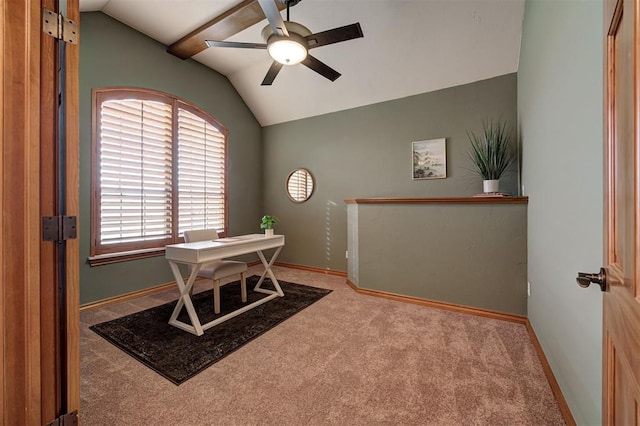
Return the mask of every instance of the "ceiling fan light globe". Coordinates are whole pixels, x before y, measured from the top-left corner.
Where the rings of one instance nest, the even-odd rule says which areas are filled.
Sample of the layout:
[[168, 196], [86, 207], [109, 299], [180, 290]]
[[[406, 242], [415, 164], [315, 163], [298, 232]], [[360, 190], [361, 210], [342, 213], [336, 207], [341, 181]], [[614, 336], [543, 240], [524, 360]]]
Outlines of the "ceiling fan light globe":
[[268, 43], [268, 47], [267, 47], [269, 55], [276, 61], [284, 65], [294, 65], [303, 61], [307, 56], [307, 48], [302, 44], [291, 38], [287, 38], [271, 37]]

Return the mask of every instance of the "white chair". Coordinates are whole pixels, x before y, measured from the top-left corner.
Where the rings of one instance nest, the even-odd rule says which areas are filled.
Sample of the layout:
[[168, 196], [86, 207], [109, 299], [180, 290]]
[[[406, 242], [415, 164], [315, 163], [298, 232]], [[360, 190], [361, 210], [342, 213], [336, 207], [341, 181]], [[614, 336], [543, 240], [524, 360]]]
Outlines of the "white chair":
[[[204, 264], [198, 273], [198, 277], [208, 278], [213, 280], [214, 299], [214, 311], [216, 314], [220, 313], [220, 295], [221, 279], [236, 274], [240, 274], [241, 280], [241, 296], [243, 304], [247, 302], [246, 275], [248, 268], [245, 262], [225, 260]], [[192, 230], [184, 232], [185, 243], [201, 241], [214, 240], [218, 238], [217, 230], [202, 229], [200, 230]]]

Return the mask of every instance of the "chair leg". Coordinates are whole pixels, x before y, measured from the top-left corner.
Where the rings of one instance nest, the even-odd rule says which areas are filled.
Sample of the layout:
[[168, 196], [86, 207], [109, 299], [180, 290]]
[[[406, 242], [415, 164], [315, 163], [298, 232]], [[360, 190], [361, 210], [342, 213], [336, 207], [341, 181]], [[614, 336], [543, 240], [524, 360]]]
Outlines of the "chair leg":
[[214, 280], [214, 313], [216, 314], [220, 313], [220, 280]]
[[240, 274], [241, 278], [241, 298], [243, 303], [245, 303], [247, 302], [247, 298], [246, 279], [246, 273], [244, 272]]

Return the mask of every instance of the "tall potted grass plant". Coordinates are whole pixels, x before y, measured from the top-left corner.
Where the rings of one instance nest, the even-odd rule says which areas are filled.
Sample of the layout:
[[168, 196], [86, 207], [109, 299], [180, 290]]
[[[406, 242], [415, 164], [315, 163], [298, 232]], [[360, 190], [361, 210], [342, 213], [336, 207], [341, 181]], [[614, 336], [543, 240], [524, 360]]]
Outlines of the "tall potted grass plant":
[[469, 156], [473, 163], [474, 169], [483, 179], [483, 191], [486, 193], [494, 193], [499, 191], [499, 180], [514, 160], [511, 131], [506, 122], [499, 119], [495, 120], [483, 120], [483, 129], [482, 134], [478, 136], [472, 132], [466, 132], [470, 141]]

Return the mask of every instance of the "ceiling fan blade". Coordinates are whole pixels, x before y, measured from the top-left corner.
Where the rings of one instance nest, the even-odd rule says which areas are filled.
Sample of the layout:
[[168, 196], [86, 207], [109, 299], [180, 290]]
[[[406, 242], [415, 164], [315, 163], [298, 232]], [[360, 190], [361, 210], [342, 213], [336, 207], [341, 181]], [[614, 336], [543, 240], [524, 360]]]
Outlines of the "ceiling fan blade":
[[359, 23], [349, 25], [313, 34], [306, 37], [309, 49], [358, 38], [363, 37], [363, 33]]
[[[182, 59], [187, 59], [206, 49], [205, 40], [225, 40], [234, 35], [264, 20], [264, 13], [260, 5], [257, 0], [243, 0], [236, 5], [202, 25], [179, 40], [170, 45], [167, 49], [168, 53], [172, 54]], [[277, 1], [277, 8], [280, 10], [286, 9], [286, 4]]]
[[258, 43], [236, 42], [220, 41], [208, 40], [204, 40], [208, 47], [226, 47], [239, 48], [262, 49], [266, 49], [268, 44], [262, 43]]
[[288, 37], [289, 35], [279, 10], [274, 1], [275, 0], [258, 0], [259, 3], [271, 27], [274, 34], [286, 36]]
[[331, 81], [335, 81], [341, 74], [317, 59], [311, 55], [307, 55], [307, 56], [301, 63], [316, 72], [320, 74]]
[[266, 85], [271, 85], [273, 82], [275, 78], [283, 66], [284, 65], [280, 63], [274, 60], [268, 71], [261, 85], [265, 86]]

